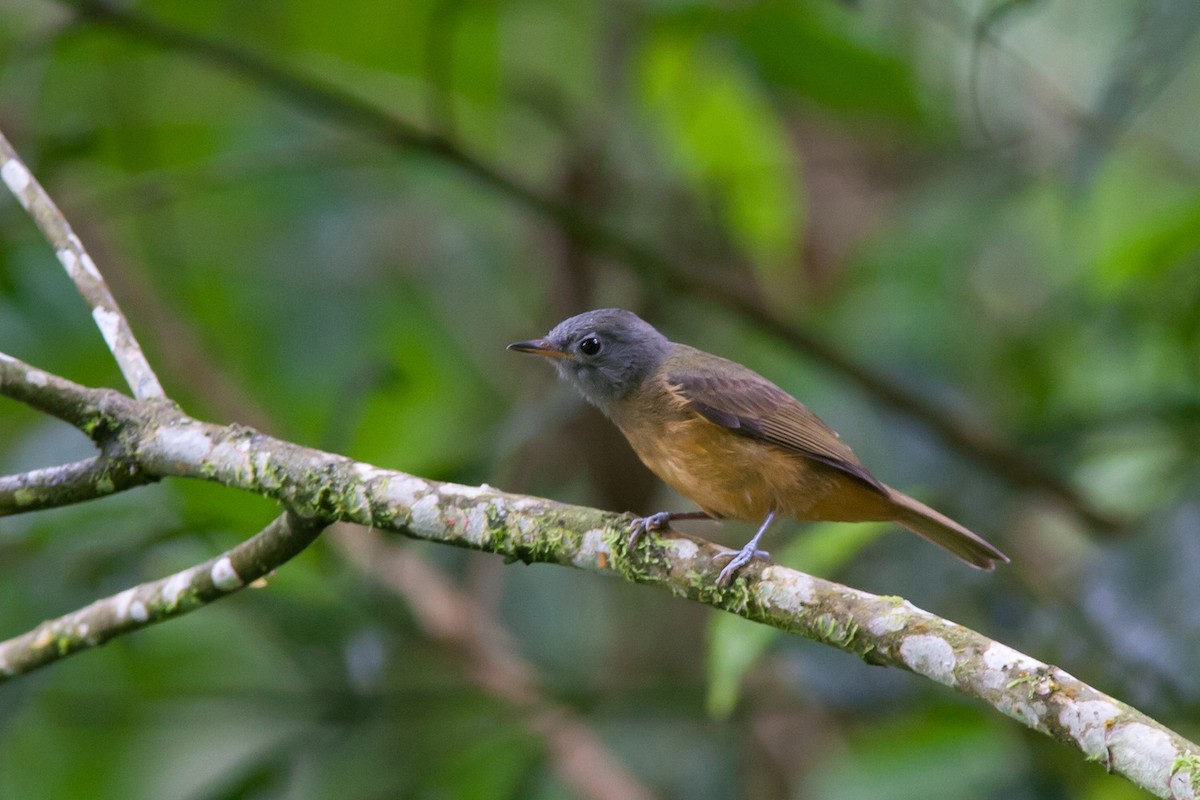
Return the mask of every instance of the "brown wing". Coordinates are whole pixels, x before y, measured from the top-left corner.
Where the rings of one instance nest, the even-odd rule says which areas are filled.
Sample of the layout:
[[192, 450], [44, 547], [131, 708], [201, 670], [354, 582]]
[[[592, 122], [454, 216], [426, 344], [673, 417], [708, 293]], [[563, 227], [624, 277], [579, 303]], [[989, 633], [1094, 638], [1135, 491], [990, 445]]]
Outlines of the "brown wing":
[[845, 472], [886, 496], [888, 491], [860, 463], [850, 448], [841, 441], [837, 434], [796, 399], [760, 375], [734, 362], [689, 348], [682, 358], [672, 359], [667, 365], [666, 377], [669, 391], [691, 410], [712, 422], [744, 435], [766, 442]]

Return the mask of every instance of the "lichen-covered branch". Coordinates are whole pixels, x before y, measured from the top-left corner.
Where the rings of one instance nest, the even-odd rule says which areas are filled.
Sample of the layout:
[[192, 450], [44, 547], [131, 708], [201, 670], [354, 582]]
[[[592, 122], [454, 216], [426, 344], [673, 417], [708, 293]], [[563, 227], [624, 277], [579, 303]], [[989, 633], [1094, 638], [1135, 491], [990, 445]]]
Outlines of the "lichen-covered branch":
[[0, 132], [0, 175], [8, 188], [34, 220], [38, 227], [54, 249], [60, 262], [84, 299], [92, 309], [92, 316], [134, 395], [140, 399], [164, 397], [163, 389], [143, 353], [127, 321], [95, 263], [59, 209], [23, 162], [7, 139]]
[[42, 623], [27, 633], [0, 643], [0, 683], [29, 672], [84, 649], [98, 646], [118, 636], [186, 613], [239, 590], [262, 577], [307, 547], [325, 526], [322, 522], [304, 519], [286, 512], [257, 534], [219, 556], [165, 578], [141, 584], [53, 620]]
[[[633, 553], [625, 546], [629, 516], [503, 492], [487, 486], [472, 487], [428, 480], [282, 441], [239, 426], [217, 426], [195, 420], [167, 402], [138, 402], [108, 390], [87, 389], [8, 358], [0, 359], [0, 392], [42, 408], [68, 409], [62, 416], [80, 421], [104, 453], [151, 479], [170, 477], [200, 478], [275, 498], [314, 527], [338, 519], [419, 538], [495, 553], [509, 560], [560, 564], [660, 587], [672, 593], [854, 653], [869, 663], [908, 670], [975, 698], [1030, 727], [1080, 750], [1084, 756], [1162, 797], [1195, 798], [1200, 787], [1200, 748], [1124, 703], [1093, 688], [1061, 670], [896, 598], [881, 597], [778, 566], [753, 564], [728, 589], [717, 589], [713, 556], [724, 548], [681, 534], [644, 537]], [[13, 675], [136, 627], [128, 612], [120, 616], [116, 597], [92, 611], [85, 632], [74, 613], [0, 646]], [[201, 603], [243, 583], [254, 573], [229, 557], [186, 571], [189, 602]], [[135, 589], [130, 597], [168, 609], [184, 594], [169, 591], [170, 579]], [[36, 646], [38, 656], [22, 661], [22, 651]]]
[[0, 477], [0, 516], [21, 512], [26, 512], [94, 499], [148, 482], [149, 478], [128, 467], [100, 455], [77, 462]]

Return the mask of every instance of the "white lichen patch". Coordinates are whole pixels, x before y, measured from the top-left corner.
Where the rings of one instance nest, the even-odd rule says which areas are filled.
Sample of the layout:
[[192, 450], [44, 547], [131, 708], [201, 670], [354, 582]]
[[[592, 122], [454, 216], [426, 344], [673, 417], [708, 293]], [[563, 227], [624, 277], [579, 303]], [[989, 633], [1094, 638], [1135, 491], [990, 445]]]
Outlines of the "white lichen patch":
[[866, 623], [867, 630], [875, 636], [883, 636], [903, 629], [910, 621], [908, 610], [903, 607], [893, 607], [885, 612], [872, 616]]
[[1076, 741], [1083, 752], [1091, 758], [1107, 758], [1107, 739], [1110, 726], [1119, 713], [1119, 709], [1111, 703], [1099, 700], [1066, 702], [1059, 714], [1059, 722]]
[[362, 462], [353, 462], [352, 469], [359, 478], [364, 481], [371, 481], [379, 477], [387, 475], [389, 473], [373, 465]]
[[694, 559], [699, 552], [699, 548], [696, 543], [688, 539], [680, 538], [673, 538], [665, 540], [665, 546], [666, 556], [669, 560], [676, 561], [690, 561]]
[[447, 496], [464, 498], [469, 499], [475, 499], [483, 495], [492, 493], [493, 490], [486, 486], [475, 487], [463, 485], [446, 483], [440, 485], [438, 491], [442, 494]]
[[414, 531], [426, 533], [436, 533], [443, 527], [441, 521], [441, 514], [438, 497], [433, 494], [427, 494], [411, 505], [411, 526]]
[[189, 589], [191, 582], [191, 578], [190, 573], [185, 571], [171, 576], [163, 586], [161, 591], [163, 600], [166, 605], [171, 606], [176, 605], [184, 594]]
[[906, 665], [914, 672], [923, 675], [947, 686], [953, 686], [956, 682], [954, 671], [956, 659], [952, 646], [942, 637], [929, 634], [905, 636], [899, 648], [901, 657]]
[[475, 505], [466, 510], [466, 523], [464, 527], [464, 537], [469, 541], [475, 544], [482, 544], [488, 539], [488, 519], [486, 506], [481, 505]]
[[906, 627], [921, 623], [945, 623], [939, 617], [915, 606], [910, 602], [898, 597], [881, 598], [864, 592], [853, 592], [861, 602], [885, 600], [891, 605], [889, 609], [872, 617], [866, 624], [868, 631], [877, 636], [882, 636], [900, 631]]
[[[1143, 723], [1132, 723], [1114, 727], [1107, 738], [1114, 768], [1125, 774], [1138, 777], [1146, 786], [1167, 786], [1180, 753], [1169, 735], [1164, 731]], [[1175, 792], [1171, 797], [1194, 797], [1194, 793]], [[1187, 790], [1192, 790], [1189, 778]]]
[[118, 621], [123, 621], [129, 617], [130, 608], [136, 593], [136, 588], [130, 588], [120, 593], [113, 598], [113, 605], [114, 613]]
[[117, 349], [118, 339], [121, 326], [121, 318], [119, 314], [104, 308], [98, 307], [93, 310], [92, 315], [105, 341], [110, 349]]
[[230, 558], [226, 556], [218, 560], [210, 570], [210, 576], [214, 586], [223, 591], [232, 591], [241, 587], [244, 583], [233, 566]]
[[587, 530], [582, 538], [580, 545], [571, 562], [576, 566], [583, 568], [594, 568], [599, 565], [606, 564], [608, 559], [611, 555], [611, 550], [605, 536], [605, 530], [597, 528]]
[[0, 176], [13, 194], [18, 195], [23, 205], [25, 201], [20, 196], [31, 182], [32, 178], [26, 167], [18, 159], [9, 159], [0, 170]]
[[397, 505], [407, 508], [412, 508], [419, 498], [430, 496], [430, 487], [427, 481], [408, 475], [395, 475], [387, 483], [383, 490], [383, 495], [391, 507]]
[[79, 262], [84, 272], [97, 281], [102, 279], [101, 275], [94, 261], [88, 253], [84, 252], [80, 258]]
[[49, 381], [46, 373], [40, 370], [35, 369], [31, 369], [26, 371], [24, 375], [26, 382], [34, 386], [41, 387], [47, 386]]
[[60, 262], [72, 280], [77, 281], [85, 275], [95, 280], [101, 280], [101, 276], [92, 258], [85, 252], [81, 258], [75, 249], [68, 247], [57, 249], [56, 254]]
[[984, 686], [991, 689], [1002, 689], [1008, 686], [1011, 682], [1031, 673], [1047, 669], [1045, 664], [998, 642], [994, 642], [982, 653], [982, 662], [985, 669], [981, 679]]
[[119, 623], [128, 619], [138, 623], [145, 623], [149, 617], [148, 611], [144, 603], [135, 599], [136, 593], [136, 588], [132, 588], [120, 593], [114, 600], [114, 612]]
[[65, 270], [73, 280], [76, 276], [76, 272], [79, 267], [79, 260], [75, 251], [69, 248], [61, 248], [55, 251], [58, 259], [63, 266]]
[[757, 597], [764, 605], [794, 614], [798, 614], [807, 611], [807, 607], [814, 601], [816, 591], [814, 579], [810, 576], [787, 568], [771, 565], [763, 570], [762, 577], [756, 588]]
[[542, 509], [547, 501], [536, 498], [530, 497], [519, 497], [511, 502], [511, 508], [520, 512], [536, 512]]
[[211, 441], [200, 426], [190, 425], [161, 427], [156, 430], [154, 436], [157, 446], [173, 459], [179, 462], [195, 464], [206, 458], [212, 446]]
[[1169, 797], [1181, 800], [1196, 800], [1197, 796], [1197, 785], [1200, 781], [1193, 782], [1192, 774], [1185, 770], [1179, 770], [1170, 776], [1167, 786], [1168, 786]]

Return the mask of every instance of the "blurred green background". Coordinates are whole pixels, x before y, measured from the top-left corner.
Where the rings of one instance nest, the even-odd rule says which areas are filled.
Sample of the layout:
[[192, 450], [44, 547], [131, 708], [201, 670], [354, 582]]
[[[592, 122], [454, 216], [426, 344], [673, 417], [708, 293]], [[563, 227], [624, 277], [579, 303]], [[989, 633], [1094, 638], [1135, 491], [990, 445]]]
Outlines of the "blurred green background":
[[[420, 475], [638, 512], [687, 507], [642, 470], [616, 432], [537, 364], [502, 349], [588, 307], [632, 307], [673, 338], [741, 360], [788, 388], [836, 428], [878, 476], [960, 519], [1008, 551], [1014, 563], [987, 576], [888, 526], [786, 526], [770, 543], [778, 560], [876, 592], [900, 595], [1075, 674], [1194, 738], [1200, 734], [1200, 117], [1199, 5], [1189, 2], [658, 2], [153, 0], [105, 7], [13, 0], [0, 4], [0, 127], [61, 205], [104, 271], [169, 392], [197, 417], [253, 425], [279, 436]], [[0, 798], [549, 798], [619, 795], [622, 784], [665, 798], [1125, 798], [1141, 794], [1072, 751], [929, 682], [636, 586], [361, 532], [322, 539], [259, 589], [75, 657], [0, 688]], [[171, 482], [77, 507], [0, 520], [0, 636], [11, 636], [107, 594], [203, 560], [256, 531], [277, 513], [271, 503], [211, 486]], [[0, 350], [89, 385], [121, 385], [88, 314], [45, 243], [14, 201], [0, 202]], [[0, 472], [52, 465], [90, 452], [79, 434], [6, 400], [0, 403]], [[621, 767], [564, 777], [565, 728], [544, 722], [549, 713]], [[738, 545], [745, 527], [699, 525], [692, 531]]]

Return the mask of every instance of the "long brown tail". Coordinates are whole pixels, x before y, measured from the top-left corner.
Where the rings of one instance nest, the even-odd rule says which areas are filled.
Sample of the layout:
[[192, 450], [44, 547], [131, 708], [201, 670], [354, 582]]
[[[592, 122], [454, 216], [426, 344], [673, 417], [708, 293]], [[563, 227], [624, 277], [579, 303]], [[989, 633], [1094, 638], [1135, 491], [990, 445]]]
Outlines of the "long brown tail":
[[963, 561], [981, 569], [992, 570], [996, 562], [1008, 562], [1009, 558], [995, 547], [965, 527], [933, 509], [894, 489], [887, 487], [896, 510], [893, 521], [945, 549]]

